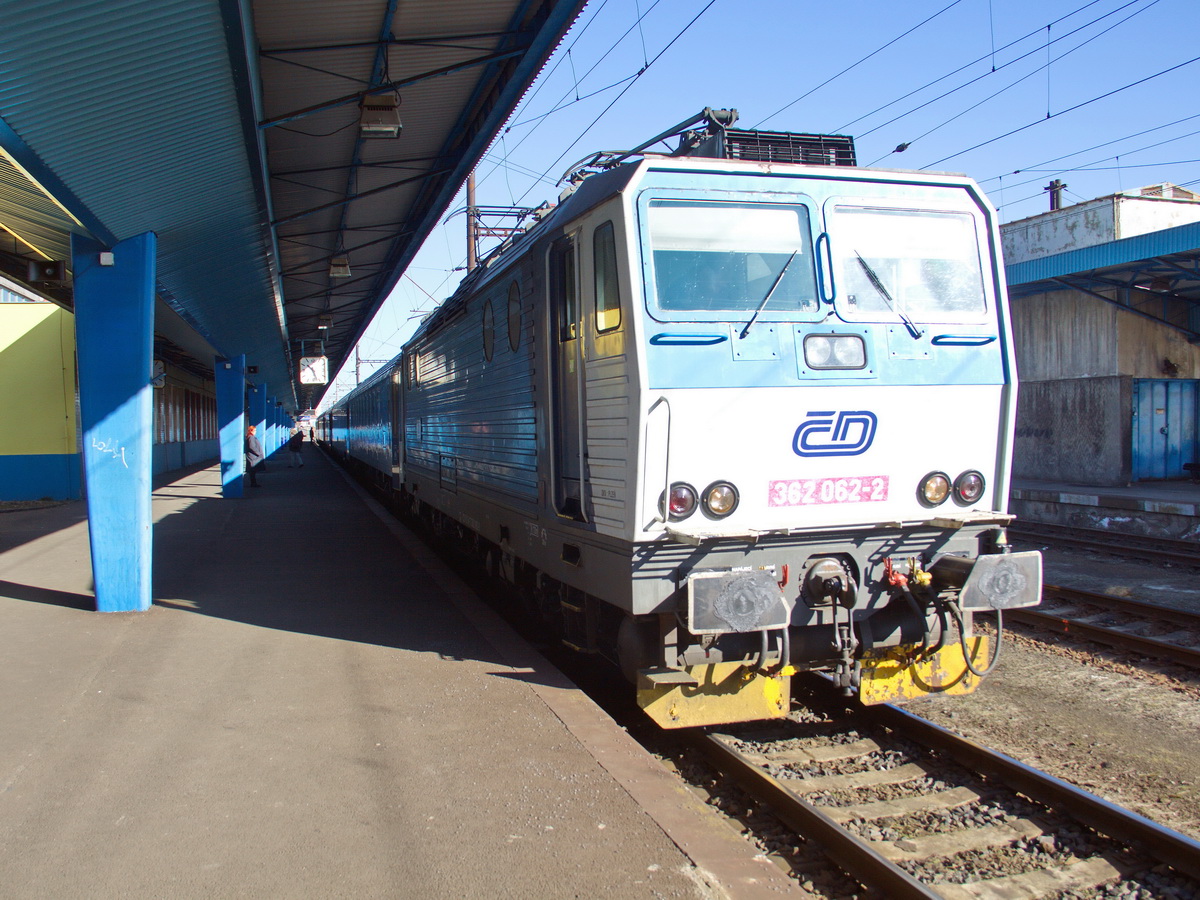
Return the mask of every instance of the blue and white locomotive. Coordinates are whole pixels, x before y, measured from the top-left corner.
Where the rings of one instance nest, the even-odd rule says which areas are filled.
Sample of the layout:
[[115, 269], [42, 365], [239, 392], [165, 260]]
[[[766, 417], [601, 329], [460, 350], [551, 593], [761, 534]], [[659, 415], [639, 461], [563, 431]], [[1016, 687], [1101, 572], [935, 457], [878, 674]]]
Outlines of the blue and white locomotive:
[[1009, 550], [1005, 525], [1017, 384], [995, 213], [973, 181], [961, 176], [857, 168], [850, 138], [733, 130], [734, 111], [709, 111], [665, 134], [682, 133], [678, 151], [599, 154], [577, 169], [559, 203], [486, 259], [420, 328], [397, 357], [327, 416], [345, 418], [345, 451], [351, 461], [404, 507], [465, 544], [540, 609], [570, 646], [611, 658], [637, 686], [639, 703], [660, 725], [678, 727], [783, 716], [796, 669], [821, 669], [868, 702], [972, 690], [999, 650], [973, 631], [973, 611], [1035, 605], [1041, 598], [1041, 556]]

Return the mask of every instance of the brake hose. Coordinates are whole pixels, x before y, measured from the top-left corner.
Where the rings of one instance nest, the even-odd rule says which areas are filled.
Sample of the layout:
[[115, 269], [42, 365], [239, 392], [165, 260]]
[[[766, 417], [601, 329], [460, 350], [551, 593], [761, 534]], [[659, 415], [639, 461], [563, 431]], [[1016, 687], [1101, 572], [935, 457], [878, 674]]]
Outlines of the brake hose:
[[982, 671], [976, 668], [972, 663], [966, 641], [964, 616], [956, 601], [950, 601], [948, 605], [954, 618], [959, 634], [959, 640], [967, 668], [977, 677], [982, 678], [989, 674], [996, 666], [1000, 658], [1002, 648], [1003, 630], [1003, 612], [1000, 608], [995, 610], [997, 618], [996, 645], [989, 664]]

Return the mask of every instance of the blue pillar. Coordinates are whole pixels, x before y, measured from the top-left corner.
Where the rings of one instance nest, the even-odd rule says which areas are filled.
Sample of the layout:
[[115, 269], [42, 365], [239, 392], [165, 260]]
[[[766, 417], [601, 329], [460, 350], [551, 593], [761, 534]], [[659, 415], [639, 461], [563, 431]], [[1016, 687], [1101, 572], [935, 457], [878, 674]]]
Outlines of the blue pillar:
[[244, 497], [244, 445], [245, 423], [244, 411], [245, 401], [245, 356], [241, 355], [230, 359], [217, 358], [214, 363], [217, 407], [220, 442], [222, 493], [226, 499]]
[[265, 385], [252, 385], [247, 393], [244, 401], [248, 407], [249, 424], [255, 425], [257, 434], [264, 449], [264, 456], [269, 454], [268, 450], [269, 434], [267, 414], [267, 401]]
[[92, 239], [73, 234], [71, 244], [84, 468], [88, 504], [89, 532], [97, 610], [103, 612], [148, 610], [152, 601], [151, 565], [152, 557], [151, 489], [153, 436], [152, 371], [156, 235], [146, 232], [109, 248]]
[[267, 416], [269, 424], [269, 439], [265, 451], [267, 456], [271, 456], [277, 450], [279, 445], [278, 438], [278, 414], [277, 399], [273, 396], [269, 396], [267, 403]]

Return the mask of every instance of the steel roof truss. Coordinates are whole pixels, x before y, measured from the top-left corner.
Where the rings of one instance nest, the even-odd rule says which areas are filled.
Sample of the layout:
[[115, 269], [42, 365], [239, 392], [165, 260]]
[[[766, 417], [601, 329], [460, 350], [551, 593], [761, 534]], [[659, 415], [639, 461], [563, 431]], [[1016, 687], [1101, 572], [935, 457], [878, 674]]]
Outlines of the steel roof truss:
[[1189, 329], [1171, 322], [1163, 318], [1151, 314], [1093, 290], [1066, 277], [1058, 276], [1051, 279], [1051, 280], [1069, 289], [1081, 292], [1112, 305], [1116, 306], [1125, 311], [1176, 330], [1186, 335], [1190, 343], [1200, 343], [1200, 334]]

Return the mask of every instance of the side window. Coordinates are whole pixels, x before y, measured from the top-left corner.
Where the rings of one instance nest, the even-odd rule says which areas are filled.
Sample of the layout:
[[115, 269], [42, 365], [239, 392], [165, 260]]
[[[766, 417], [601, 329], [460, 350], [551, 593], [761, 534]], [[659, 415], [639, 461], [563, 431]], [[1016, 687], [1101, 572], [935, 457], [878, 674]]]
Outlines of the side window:
[[495, 335], [494, 316], [492, 302], [490, 298], [484, 301], [482, 313], [482, 339], [484, 356], [487, 361], [491, 361], [494, 354]]
[[521, 334], [521, 301], [519, 287], [515, 280], [511, 283], [508, 293], [508, 305], [507, 312], [509, 344], [514, 353], [519, 349]]
[[611, 221], [602, 224], [594, 232], [594, 245], [595, 311], [597, 332], [605, 332], [619, 328], [621, 321], [621, 311], [614, 225]]
[[414, 350], [407, 355], [406, 379], [408, 389], [412, 389], [419, 385], [419, 354]]

